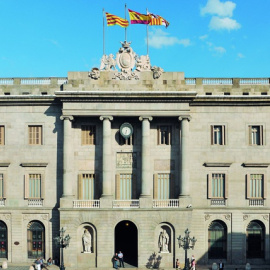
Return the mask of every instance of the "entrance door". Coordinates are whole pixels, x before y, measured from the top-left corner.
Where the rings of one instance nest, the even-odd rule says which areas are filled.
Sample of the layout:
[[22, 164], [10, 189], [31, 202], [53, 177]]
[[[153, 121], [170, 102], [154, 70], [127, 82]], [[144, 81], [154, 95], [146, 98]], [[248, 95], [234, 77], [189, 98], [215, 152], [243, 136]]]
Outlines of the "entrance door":
[[117, 254], [120, 250], [124, 255], [124, 259], [125, 267], [129, 267], [127, 266], [130, 265], [137, 267], [138, 265], [138, 243], [137, 228], [133, 222], [126, 220], [125, 220], [118, 223], [115, 228], [115, 252], [117, 252]]
[[4, 222], [0, 221], [0, 258], [7, 258], [7, 228]]

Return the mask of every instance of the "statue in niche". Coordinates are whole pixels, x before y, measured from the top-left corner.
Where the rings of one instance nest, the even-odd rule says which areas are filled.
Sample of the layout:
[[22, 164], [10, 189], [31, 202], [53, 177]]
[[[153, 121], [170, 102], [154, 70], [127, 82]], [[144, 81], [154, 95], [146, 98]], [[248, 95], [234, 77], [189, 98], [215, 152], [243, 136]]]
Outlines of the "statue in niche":
[[84, 229], [84, 234], [82, 235], [83, 245], [83, 252], [86, 253], [91, 253], [91, 244], [92, 238], [90, 232], [89, 233], [88, 229]]
[[168, 247], [169, 243], [169, 236], [165, 229], [163, 229], [160, 233], [159, 238], [158, 245], [160, 249], [160, 252], [163, 253], [169, 253]]

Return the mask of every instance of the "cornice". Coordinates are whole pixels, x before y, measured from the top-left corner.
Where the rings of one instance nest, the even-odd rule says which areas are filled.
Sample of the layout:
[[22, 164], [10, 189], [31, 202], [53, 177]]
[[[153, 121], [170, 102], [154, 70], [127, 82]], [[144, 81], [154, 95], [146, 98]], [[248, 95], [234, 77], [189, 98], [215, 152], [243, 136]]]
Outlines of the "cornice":
[[32, 162], [34, 163], [21, 163], [20, 165], [23, 167], [47, 167], [48, 165], [48, 163], [36, 163]]
[[255, 162], [251, 163], [245, 162], [247, 163], [243, 163], [242, 166], [245, 167], [258, 167], [267, 168], [270, 164], [270, 163], [253, 163]]
[[205, 162], [204, 165], [206, 167], [230, 167], [232, 163], [233, 162]]

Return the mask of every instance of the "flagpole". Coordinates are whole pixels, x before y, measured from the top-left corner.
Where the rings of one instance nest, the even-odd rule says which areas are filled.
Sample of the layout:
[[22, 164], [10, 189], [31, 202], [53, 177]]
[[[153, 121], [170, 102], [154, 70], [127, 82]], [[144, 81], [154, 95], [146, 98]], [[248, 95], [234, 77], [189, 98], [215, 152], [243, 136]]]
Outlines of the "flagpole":
[[[148, 27], [149, 27], [147, 23], [147, 56], [149, 56], [149, 52], [148, 43]], [[148, 14], [148, 10], [146, 7], [146, 14]]]
[[103, 55], [105, 55], [105, 18], [104, 14], [105, 12], [103, 7]]
[[[125, 27], [125, 41], [127, 41], [127, 27]], [[126, 19], [126, 2], [125, 4], [125, 21]]]

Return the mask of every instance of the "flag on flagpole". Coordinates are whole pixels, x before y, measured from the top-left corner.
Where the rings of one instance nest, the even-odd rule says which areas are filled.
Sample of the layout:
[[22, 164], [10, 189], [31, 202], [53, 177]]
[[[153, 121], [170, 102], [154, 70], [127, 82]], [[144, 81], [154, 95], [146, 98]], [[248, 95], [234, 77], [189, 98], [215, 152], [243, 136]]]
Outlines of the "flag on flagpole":
[[150, 19], [149, 15], [139, 13], [135, 11], [133, 11], [129, 9], [128, 10], [130, 18], [130, 23], [133, 24], [149, 24], [150, 20]]
[[161, 16], [150, 13], [148, 13], [148, 14], [150, 18], [149, 26], [150, 25], [163, 25], [167, 28], [169, 26], [169, 22], [162, 17]]
[[118, 25], [122, 27], [128, 27], [129, 24], [128, 20], [122, 18], [115, 15], [111, 14], [107, 12], [106, 11], [107, 26], [113, 26], [117, 24]]

